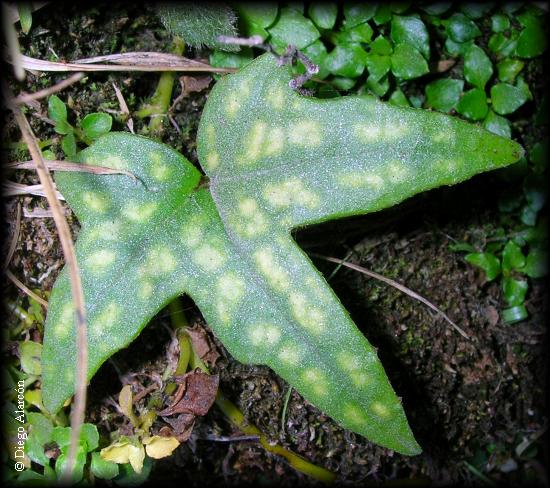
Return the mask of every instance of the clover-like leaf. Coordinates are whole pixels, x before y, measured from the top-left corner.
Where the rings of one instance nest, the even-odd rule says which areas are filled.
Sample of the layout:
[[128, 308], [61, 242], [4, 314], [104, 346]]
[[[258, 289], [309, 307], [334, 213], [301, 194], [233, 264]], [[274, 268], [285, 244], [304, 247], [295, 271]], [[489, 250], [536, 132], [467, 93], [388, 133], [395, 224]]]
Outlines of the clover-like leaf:
[[[210, 182], [201, 186], [201, 174], [183, 156], [163, 144], [125, 133], [108, 133], [78, 155], [79, 162], [129, 170], [138, 180], [122, 175], [95, 175], [87, 173], [56, 173], [56, 183], [82, 224], [76, 247], [86, 301], [89, 330], [89, 377], [115, 352], [129, 344], [156, 313], [177, 295], [188, 292], [228, 351], [240, 362], [268, 365], [311, 402], [347, 428], [398, 452], [411, 455], [420, 452], [400, 403], [373, 348], [357, 328], [319, 272], [291, 237], [291, 229], [340, 217], [367, 213], [389, 207], [419, 192], [465, 180], [474, 174], [513, 163], [523, 154], [519, 144], [443, 114], [389, 105], [367, 95], [322, 99], [303, 97], [289, 87], [290, 67], [278, 67], [275, 57], [266, 53], [235, 74], [221, 78], [210, 93], [198, 130], [198, 156]], [[43, 388], [45, 405], [56, 412], [73, 392], [75, 355], [73, 312], [68, 275], [63, 270], [52, 292], [45, 331], [43, 358]]]

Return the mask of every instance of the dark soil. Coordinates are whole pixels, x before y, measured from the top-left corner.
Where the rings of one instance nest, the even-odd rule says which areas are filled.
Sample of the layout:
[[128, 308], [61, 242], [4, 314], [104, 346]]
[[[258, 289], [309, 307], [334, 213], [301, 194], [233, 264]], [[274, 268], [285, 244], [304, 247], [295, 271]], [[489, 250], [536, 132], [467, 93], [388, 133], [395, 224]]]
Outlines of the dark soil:
[[[415, 436], [425, 451], [420, 456], [406, 457], [377, 446], [337, 425], [292, 390], [283, 426], [282, 413], [289, 386], [264, 366], [245, 366], [234, 361], [216, 339], [212, 338], [221, 356], [212, 371], [220, 374], [220, 388], [242, 409], [247, 419], [274, 440], [317, 464], [337, 472], [342, 485], [410, 481], [417, 485], [458, 483], [479, 484], [488, 483], [475, 471], [484, 469], [495, 480], [509, 485], [546, 482], [547, 451], [540, 437], [546, 428], [545, 379], [548, 344], [545, 323], [547, 285], [541, 280], [532, 282], [527, 301], [529, 319], [516, 325], [506, 325], [498, 314], [504, 306], [498, 282], [487, 283], [482, 272], [466, 263], [462, 254], [448, 248], [455, 241], [482, 245], [500, 225], [497, 201], [507, 183], [496, 173], [479, 176], [456, 187], [439, 189], [416, 197], [395, 208], [372, 215], [319, 225], [296, 233], [296, 238], [304, 250], [348, 260], [406, 285], [446, 312], [470, 337], [464, 339], [442, 317], [402, 292], [348, 268], [341, 268], [332, 276], [335, 266], [314, 258], [356, 323], [379, 352], [379, 356], [403, 404]], [[32, 18], [36, 26], [22, 44], [24, 53], [41, 59], [72, 59], [124, 51], [170, 51], [171, 41], [151, 12], [138, 7], [98, 4], [92, 9], [80, 9], [68, 4], [57, 4], [36, 12]], [[278, 458], [266, 453], [256, 442], [225, 439], [239, 434], [215, 407], [197, 422], [191, 439], [180, 446], [172, 457], [155, 462], [150, 479], [188, 486], [253, 483], [268, 486], [317, 485]], [[93, 379], [89, 392], [87, 420], [97, 424], [103, 435], [125, 426], [123, 417], [112, 407], [124, 382], [132, 381], [138, 391], [151, 385], [167, 368], [171, 338], [168, 330], [169, 312], [163, 311], [130, 347], [114, 356]], [[59, 96], [69, 103], [72, 118], [110, 108], [115, 118], [115, 131], [125, 127], [111, 82], [121, 88], [132, 113], [152, 94], [159, 74], [117, 73], [94, 73]], [[9, 269], [25, 284], [48, 292], [63, 263], [52, 218], [22, 218], [21, 234]], [[195, 142], [196, 129], [206, 94], [192, 93], [177, 106], [173, 116], [182, 134], [167, 122], [162, 140], [196, 163]], [[38, 112], [28, 112], [34, 131], [41, 140], [58, 137], [39, 115], [48, 113], [44, 100]], [[67, 76], [43, 73], [13, 87], [17, 90], [35, 91]], [[182, 303], [189, 322], [210, 331], [193, 303], [186, 297]], [[23, 197], [17, 201], [28, 210], [47, 206], [40, 197]], [[10, 176], [15, 182], [38, 183], [33, 172], [20, 171]], [[5, 140], [18, 141], [17, 131], [8, 119]], [[154, 391], [137, 405], [138, 409], [160, 399]], [[14, 223], [16, 207], [12, 200], [7, 208], [6, 220]], [[15, 287], [8, 286], [6, 295], [25, 301]], [[147, 132], [146, 121], [135, 120], [137, 134]], [[66, 213], [76, 235], [79, 226], [68, 208]], [[521, 453], [527, 438], [535, 440]], [[53, 147], [62, 156], [58, 140]]]

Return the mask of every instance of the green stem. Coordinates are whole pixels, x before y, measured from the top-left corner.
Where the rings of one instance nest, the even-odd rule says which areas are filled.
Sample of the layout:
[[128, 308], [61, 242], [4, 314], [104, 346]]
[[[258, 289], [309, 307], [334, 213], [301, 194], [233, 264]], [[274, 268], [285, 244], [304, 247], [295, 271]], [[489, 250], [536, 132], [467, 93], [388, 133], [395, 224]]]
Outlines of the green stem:
[[[163, 122], [169, 109], [172, 96], [174, 81], [176, 76], [176, 72], [163, 72], [161, 75], [155, 91], [149, 102], [143, 106], [140, 110], [134, 114], [141, 119], [146, 117], [150, 117], [149, 128], [154, 134], [160, 134], [163, 127]], [[172, 53], [182, 56], [185, 48], [185, 42], [176, 36], [173, 41], [173, 46]]]
[[[215, 400], [215, 404], [230, 421], [245, 434], [257, 436], [259, 441], [263, 448], [267, 451], [285, 458], [290, 465], [295, 469], [313, 478], [325, 483], [331, 483], [335, 481], [336, 475], [329, 470], [313, 464], [297, 454], [292, 452], [277, 444], [271, 444], [267, 437], [254, 425], [249, 423], [245, 420], [244, 415], [235, 404], [225, 397], [222, 391], [219, 388]], [[189, 364], [192, 369], [198, 368], [204, 372], [210, 374], [208, 367], [196, 353], [187, 334], [182, 334], [187, 340], [191, 349], [192, 353], [189, 359]], [[181, 315], [181, 308], [174, 304], [174, 308], [170, 311], [177, 309], [178, 313], [171, 313], [172, 320]], [[177, 298], [171, 305], [178, 302]]]

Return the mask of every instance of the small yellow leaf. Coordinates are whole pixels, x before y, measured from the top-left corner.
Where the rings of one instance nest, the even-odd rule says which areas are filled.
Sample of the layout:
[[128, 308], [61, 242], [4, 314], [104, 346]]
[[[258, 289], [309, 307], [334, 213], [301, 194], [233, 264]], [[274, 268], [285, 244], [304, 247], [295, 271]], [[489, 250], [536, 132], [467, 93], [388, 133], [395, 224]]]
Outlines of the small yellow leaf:
[[168, 456], [179, 446], [180, 442], [174, 437], [165, 437], [156, 435], [151, 437], [144, 438], [142, 443], [146, 445], [145, 449], [148, 456], [155, 459], [160, 459]]
[[133, 411], [133, 397], [130, 385], [125, 385], [122, 389], [119, 394], [119, 404], [122, 411], [130, 420], [134, 427], [137, 427], [139, 423]]
[[105, 448], [100, 451], [101, 458], [107, 461], [111, 461], [120, 464], [125, 464], [129, 462], [132, 466], [135, 472], [139, 474], [143, 467], [143, 463], [145, 456], [145, 452], [142, 445], [136, 445], [127, 440], [118, 441]]

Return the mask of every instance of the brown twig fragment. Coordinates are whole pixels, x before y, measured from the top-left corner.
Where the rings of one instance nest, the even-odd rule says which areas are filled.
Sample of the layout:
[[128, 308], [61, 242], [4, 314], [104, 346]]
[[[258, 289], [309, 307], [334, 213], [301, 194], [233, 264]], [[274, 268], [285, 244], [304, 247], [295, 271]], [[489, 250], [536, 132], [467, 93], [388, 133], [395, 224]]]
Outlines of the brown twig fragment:
[[32, 298], [39, 303], [47, 310], [48, 306], [48, 302], [39, 296], [30, 289], [23, 283], [8, 269], [6, 269], [6, 275], [14, 284], [16, 286], [26, 294]]
[[16, 220], [14, 225], [14, 229], [12, 237], [4, 263], [4, 269], [7, 269], [10, 263], [16, 248], [19, 239], [21, 219], [21, 205], [18, 201], [17, 205], [17, 209]]
[[80, 72], [73, 75], [52, 86], [38, 91], [34, 93], [29, 94], [25, 93], [16, 97], [13, 101], [17, 104], [27, 103], [33, 100], [37, 100], [45, 98], [53, 94], [61, 91], [84, 78], [85, 74]]
[[70, 279], [73, 305], [75, 313], [77, 354], [76, 363], [75, 386], [75, 402], [71, 417], [71, 440], [66, 468], [61, 478], [63, 483], [69, 484], [74, 466], [80, 433], [85, 414], [88, 359], [88, 351], [86, 317], [83, 289], [71, 233], [60, 204], [57, 198], [52, 178], [46, 166], [36, 139], [28, 121], [21, 110], [14, 102], [14, 98], [9, 88], [5, 85], [4, 92], [8, 108], [12, 111], [21, 131], [23, 138], [27, 145], [40, 180], [44, 188], [46, 197], [53, 213]]
[[134, 126], [133, 119], [131, 118], [129, 109], [127, 104], [120, 90], [113, 81], [112, 85], [114, 89], [121, 111], [127, 118], [126, 124], [132, 134], [134, 134]]
[[341, 259], [321, 255], [314, 253], [309, 253], [309, 255], [327, 261], [340, 264], [354, 270], [370, 276], [391, 286], [423, 303], [430, 308], [439, 314], [461, 334], [465, 338], [470, 340], [469, 336], [442, 311], [432, 303], [417, 293], [401, 284], [393, 280], [363, 267], [346, 261]]

